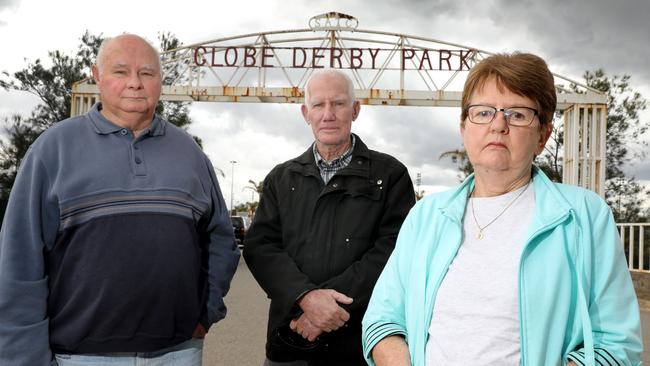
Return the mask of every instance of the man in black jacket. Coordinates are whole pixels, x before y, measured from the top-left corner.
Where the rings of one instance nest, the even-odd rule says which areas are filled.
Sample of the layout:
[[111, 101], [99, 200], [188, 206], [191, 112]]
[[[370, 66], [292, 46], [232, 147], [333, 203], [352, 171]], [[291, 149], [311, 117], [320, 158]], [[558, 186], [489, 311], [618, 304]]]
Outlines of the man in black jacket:
[[305, 86], [305, 101], [301, 110], [307, 124], [311, 126], [316, 141], [302, 155], [277, 166], [266, 177], [261, 202], [246, 238], [244, 257], [252, 273], [271, 300], [268, 323], [265, 365], [365, 365], [361, 344], [361, 322], [375, 283], [394, 247], [399, 228], [414, 202], [414, 190], [406, 167], [393, 157], [367, 148], [358, 136], [351, 133], [351, 124], [359, 115], [360, 103], [355, 101], [353, 84], [347, 76], [338, 70], [327, 69], [315, 72]]

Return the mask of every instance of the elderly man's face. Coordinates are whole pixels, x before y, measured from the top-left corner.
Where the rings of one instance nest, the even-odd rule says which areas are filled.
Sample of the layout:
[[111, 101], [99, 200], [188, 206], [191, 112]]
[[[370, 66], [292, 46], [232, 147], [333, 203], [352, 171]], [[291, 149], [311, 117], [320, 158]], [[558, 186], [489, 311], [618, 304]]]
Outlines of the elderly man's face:
[[304, 118], [311, 127], [318, 146], [326, 148], [335, 148], [344, 145], [349, 141], [352, 121], [357, 118], [360, 108], [359, 102], [350, 100], [347, 85], [344, 78], [334, 75], [322, 75], [310, 81], [309, 86], [309, 100], [302, 107], [302, 113]]
[[144, 118], [152, 117], [161, 92], [161, 74], [156, 54], [144, 41], [136, 37], [125, 36], [114, 39], [107, 47], [104, 54], [104, 59], [100, 70], [93, 68], [93, 73], [100, 91], [103, 111], [110, 116], [120, 120], [140, 115]]

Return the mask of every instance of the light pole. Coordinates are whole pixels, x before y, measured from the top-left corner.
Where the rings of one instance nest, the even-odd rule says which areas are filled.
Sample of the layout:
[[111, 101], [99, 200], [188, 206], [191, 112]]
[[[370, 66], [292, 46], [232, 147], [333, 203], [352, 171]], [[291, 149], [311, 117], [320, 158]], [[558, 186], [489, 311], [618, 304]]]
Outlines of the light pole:
[[233, 207], [234, 182], [234, 167], [237, 162], [233, 160], [231, 162], [230, 160], [231, 166], [231, 188], [230, 201], [230, 205], [231, 215], [233, 215], [235, 214], [234, 205]]

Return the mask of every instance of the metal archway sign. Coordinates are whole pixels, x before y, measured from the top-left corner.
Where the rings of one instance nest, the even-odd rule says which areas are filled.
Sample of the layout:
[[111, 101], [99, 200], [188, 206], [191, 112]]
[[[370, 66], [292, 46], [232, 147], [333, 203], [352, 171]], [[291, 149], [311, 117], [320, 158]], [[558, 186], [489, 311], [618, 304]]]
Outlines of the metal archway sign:
[[[349, 74], [355, 85], [356, 98], [363, 104], [371, 105], [460, 107], [462, 87], [468, 71], [476, 63], [493, 53], [475, 48], [429, 38], [382, 31], [359, 29], [359, 20], [352, 16], [335, 12], [330, 12], [312, 17], [305, 29], [270, 31], [231, 36], [188, 45], [162, 53], [164, 80], [161, 99], [173, 101], [245, 102], [264, 103], [302, 103], [304, 84], [313, 71], [320, 68], [338, 68]], [[565, 112], [564, 182], [582, 186], [604, 195], [606, 106], [607, 95], [555, 73], [558, 108]], [[91, 80], [83, 80], [73, 86], [72, 114], [76, 115], [86, 112], [98, 98], [97, 89]], [[571, 85], [577, 86], [578, 92], [569, 89]]]

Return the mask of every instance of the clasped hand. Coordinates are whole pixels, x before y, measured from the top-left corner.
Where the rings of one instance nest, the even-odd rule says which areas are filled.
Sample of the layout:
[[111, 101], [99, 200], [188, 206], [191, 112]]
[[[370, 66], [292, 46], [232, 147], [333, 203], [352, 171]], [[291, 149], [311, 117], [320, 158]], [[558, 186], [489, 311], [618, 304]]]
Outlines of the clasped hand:
[[318, 336], [324, 332], [330, 332], [339, 329], [349, 320], [350, 314], [338, 304], [351, 304], [353, 299], [332, 289], [317, 289], [309, 292], [302, 297], [298, 302], [303, 312], [301, 316], [291, 321], [290, 325], [291, 329], [300, 334], [304, 338], [310, 341], [314, 341]]

